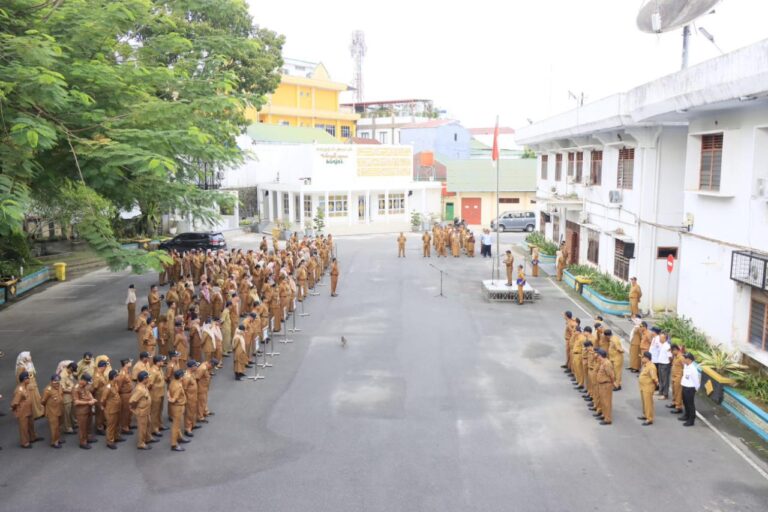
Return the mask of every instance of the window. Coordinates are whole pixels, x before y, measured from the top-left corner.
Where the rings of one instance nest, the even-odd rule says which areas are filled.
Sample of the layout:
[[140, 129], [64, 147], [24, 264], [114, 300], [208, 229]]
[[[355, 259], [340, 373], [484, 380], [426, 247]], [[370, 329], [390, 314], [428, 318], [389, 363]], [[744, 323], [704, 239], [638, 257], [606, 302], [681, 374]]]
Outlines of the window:
[[556, 155], [555, 176], [555, 180], [557, 181], [561, 181], [562, 179], [562, 154], [558, 154]]
[[548, 155], [541, 155], [541, 179], [543, 180], [547, 180], [548, 170]]
[[536, 200], [531, 199], [529, 202], [531, 203], [529, 204], [536, 204]]
[[283, 214], [286, 216], [289, 215], [289, 195], [286, 193], [282, 193]]
[[328, 217], [342, 217], [348, 215], [348, 199], [347, 195], [328, 195]]
[[617, 173], [617, 188], [619, 189], [632, 190], [633, 186], [634, 151], [634, 148], [624, 148], [619, 150], [619, 155]]
[[553, 239], [556, 244], [560, 244], [560, 220], [559, 216], [554, 216], [552, 217], [553, 229]]
[[575, 175], [575, 182], [581, 183], [583, 178], [583, 152], [576, 152]]
[[405, 207], [405, 197], [404, 192], [400, 194], [390, 194], [388, 198], [389, 204], [389, 214], [400, 214], [404, 213]]
[[315, 124], [315, 128], [318, 129], [325, 130], [325, 125], [323, 124]]
[[750, 310], [749, 325], [749, 342], [758, 349], [764, 350], [768, 350], [768, 298], [764, 294], [760, 294], [753, 293]]
[[614, 270], [614, 275], [622, 280], [627, 281], [629, 277], [629, 259], [624, 256], [625, 248], [626, 244], [622, 241], [617, 239], [615, 241]]
[[704, 135], [702, 139], [699, 189], [709, 191], [720, 191], [723, 139], [723, 133], [716, 134]]
[[574, 176], [574, 172], [575, 154], [573, 153], [568, 153], [567, 175], [568, 177], [572, 177]]
[[592, 263], [596, 265], [598, 264], [599, 256], [599, 242], [600, 234], [597, 230], [588, 229], [587, 232], [588, 245], [587, 248], [587, 260]]
[[383, 144], [387, 144], [388, 142], [388, 132], [384, 131], [380, 131], [379, 133], [378, 131], [378, 138], [379, 142]]
[[667, 259], [669, 255], [672, 255], [676, 260], [678, 256], [678, 247], [657, 247], [657, 259]]
[[370, 139], [371, 137], [371, 136], [370, 132], [366, 131], [362, 131], [358, 133], [358, 134], [360, 138]]
[[280, 126], [290, 126], [290, 125], [289, 121], [280, 121]]
[[386, 214], [386, 198], [385, 194], [379, 194], [378, 197], [378, 212], [381, 216], [382, 215]]
[[498, 203], [505, 204], [519, 204], [520, 202], [520, 198], [500, 198]]
[[329, 134], [335, 137], [336, 135], [336, 129], [335, 125], [326, 125], [325, 127], [325, 131]]
[[304, 206], [303, 204], [304, 216], [306, 218], [312, 218], [313, 216], [312, 205], [312, 197], [308, 195], [307, 194], [304, 198]]
[[601, 185], [602, 169], [602, 165], [603, 151], [592, 151], [591, 155], [590, 178], [593, 185]]
[[458, 141], [458, 137], [457, 133], [454, 133], [454, 142]]
[[349, 126], [342, 126], [341, 129], [341, 137], [344, 138], [349, 138], [350, 136], [351, 131]]

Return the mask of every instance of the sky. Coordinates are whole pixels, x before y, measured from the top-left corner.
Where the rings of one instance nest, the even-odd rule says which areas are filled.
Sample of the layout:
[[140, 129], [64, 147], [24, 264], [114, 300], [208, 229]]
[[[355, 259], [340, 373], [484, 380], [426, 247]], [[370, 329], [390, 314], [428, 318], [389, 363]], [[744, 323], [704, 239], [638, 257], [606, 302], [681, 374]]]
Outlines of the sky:
[[[585, 95], [586, 103], [617, 93], [681, 69], [681, 29], [659, 35], [642, 33], [636, 27], [636, 17], [643, 0], [474, 0], [470, 2], [451, 2], [432, 0], [391, 0], [383, 2], [336, 0], [248, 0], [255, 23], [285, 35], [284, 57], [323, 62], [334, 80], [352, 83], [353, 65], [349, 50], [352, 31], [363, 30], [368, 50], [363, 64], [364, 101], [409, 98], [430, 99], [451, 118], [458, 119], [467, 127], [492, 126], [498, 114], [502, 126], [518, 127], [576, 107], [568, 92]], [[713, 13], [696, 20], [690, 45], [690, 65], [768, 38], [768, 0], [722, 0]], [[701, 26], [714, 36], [718, 49], [696, 30]]]

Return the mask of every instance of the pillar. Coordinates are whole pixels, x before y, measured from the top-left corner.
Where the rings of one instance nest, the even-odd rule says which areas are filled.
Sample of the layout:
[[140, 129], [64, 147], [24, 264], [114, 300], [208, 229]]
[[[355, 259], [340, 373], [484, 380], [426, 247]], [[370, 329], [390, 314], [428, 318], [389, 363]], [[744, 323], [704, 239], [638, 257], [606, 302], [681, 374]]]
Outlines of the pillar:
[[352, 226], [354, 217], [357, 215], [357, 208], [353, 206], [352, 199], [352, 194], [351, 190], [348, 190], [347, 194], [348, 216], [348, 224]]
[[385, 190], [384, 197], [384, 210], [385, 222], [389, 224], [389, 205], [388, 201], [389, 197], [389, 190]]
[[288, 199], [288, 207], [287, 222], [293, 223], [295, 216], [294, 207], [295, 209], [294, 200], [294, 194], [291, 192], [286, 192]]
[[299, 193], [299, 205], [300, 209], [299, 214], [299, 229], [304, 232], [305, 229], [305, 218], [304, 205], [305, 197], [303, 189]]
[[268, 194], [265, 198], [265, 204], [267, 217], [269, 222], [273, 222], [273, 216], [272, 214], [273, 210], [274, 192], [267, 189], [267, 194]]

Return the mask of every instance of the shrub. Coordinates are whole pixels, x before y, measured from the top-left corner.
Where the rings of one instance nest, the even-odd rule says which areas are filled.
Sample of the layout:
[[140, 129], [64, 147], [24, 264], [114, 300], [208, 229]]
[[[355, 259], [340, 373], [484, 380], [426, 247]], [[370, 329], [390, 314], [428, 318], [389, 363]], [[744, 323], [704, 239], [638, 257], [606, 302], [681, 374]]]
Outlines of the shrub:
[[691, 320], [687, 317], [674, 315], [665, 315], [654, 324], [664, 331], [669, 333], [671, 337], [680, 339], [685, 347], [700, 353], [708, 353], [711, 349], [705, 334], [699, 330], [695, 328]]
[[557, 245], [549, 241], [540, 233], [535, 231], [528, 234], [525, 239], [529, 245], [535, 245], [540, 248], [540, 253], [546, 255], [553, 256], [557, 253], [558, 247]]
[[710, 368], [723, 376], [729, 376], [738, 379], [742, 379], [746, 377], [746, 372], [744, 371], [747, 367], [734, 361], [734, 357], [732, 353], [727, 352], [719, 347], [710, 347], [709, 352], [699, 353], [698, 362], [701, 366], [705, 366]]
[[619, 301], [627, 301], [630, 287], [628, 284], [621, 281], [606, 273], [601, 272], [593, 267], [585, 265], [572, 265], [567, 268], [568, 272], [575, 276], [581, 276], [589, 278], [592, 282], [590, 285], [597, 293], [609, 299]]

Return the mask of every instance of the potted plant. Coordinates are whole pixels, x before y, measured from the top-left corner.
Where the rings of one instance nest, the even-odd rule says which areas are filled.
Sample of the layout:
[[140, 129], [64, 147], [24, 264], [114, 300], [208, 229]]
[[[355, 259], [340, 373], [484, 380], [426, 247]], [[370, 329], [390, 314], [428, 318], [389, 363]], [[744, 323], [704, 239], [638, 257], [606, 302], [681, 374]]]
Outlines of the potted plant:
[[324, 217], [325, 219], [324, 210], [321, 206], [317, 206], [316, 215], [313, 220], [314, 227], [317, 234], [322, 234], [325, 226]]
[[722, 402], [724, 393], [725, 386], [735, 386], [738, 379], [746, 377], [746, 372], [744, 371], [747, 367], [735, 361], [735, 355], [724, 350], [718, 346], [712, 347], [709, 352], [696, 351], [699, 366], [702, 371], [702, 388], [712, 400], [719, 404]]
[[416, 232], [420, 231], [421, 227], [421, 215], [420, 213], [416, 211], [412, 211], [410, 220], [412, 232]]

